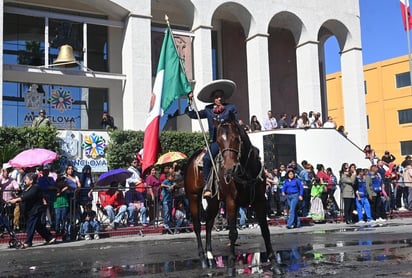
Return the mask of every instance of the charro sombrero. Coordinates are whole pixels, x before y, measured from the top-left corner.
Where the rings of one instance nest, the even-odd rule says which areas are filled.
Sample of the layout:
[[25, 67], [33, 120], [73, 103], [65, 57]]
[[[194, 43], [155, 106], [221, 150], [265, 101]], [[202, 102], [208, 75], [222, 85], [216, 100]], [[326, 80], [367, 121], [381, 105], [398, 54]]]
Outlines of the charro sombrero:
[[216, 91], [222, 91], [223, 93], [223, 99], [227, 100], [231, 97], [234, 92], [236, 88], [236, 84], [232, 81], [227, 79], [218, 79], [220, 80], [215, 80], [205, 85], [198, 94], [197, 98], [201, 101], [209, 103], [210, 102], [214, 102], [214, 98], [213, 93]]

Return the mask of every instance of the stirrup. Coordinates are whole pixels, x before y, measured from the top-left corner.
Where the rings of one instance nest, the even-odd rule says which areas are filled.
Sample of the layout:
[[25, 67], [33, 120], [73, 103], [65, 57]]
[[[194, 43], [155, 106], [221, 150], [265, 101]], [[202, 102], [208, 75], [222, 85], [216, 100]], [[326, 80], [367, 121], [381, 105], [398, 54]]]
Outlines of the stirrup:
[[206, 198], [211, 198], [212, 194], [211, 190], [208, 189], [203, 192], [203, 197]]

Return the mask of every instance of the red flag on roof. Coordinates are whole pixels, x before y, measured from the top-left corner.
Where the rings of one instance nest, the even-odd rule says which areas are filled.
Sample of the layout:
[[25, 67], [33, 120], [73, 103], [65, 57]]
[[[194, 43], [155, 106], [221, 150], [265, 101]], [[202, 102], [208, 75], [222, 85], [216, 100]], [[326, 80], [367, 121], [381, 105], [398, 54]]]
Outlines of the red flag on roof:
[[411, 30], [412, 28], [412, 19], [411, 15], [410, 10], [409, 0], [400, 0], [401, 12], [403, 21], [404, 29], [407, 30]]

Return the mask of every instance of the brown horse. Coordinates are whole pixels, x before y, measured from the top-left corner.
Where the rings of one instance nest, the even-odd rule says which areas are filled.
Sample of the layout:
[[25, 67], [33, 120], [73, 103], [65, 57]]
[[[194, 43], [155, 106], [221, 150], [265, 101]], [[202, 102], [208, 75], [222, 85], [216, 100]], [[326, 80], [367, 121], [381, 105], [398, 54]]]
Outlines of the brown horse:
[[275, 262], [275, 255], [272, 248], [267, 220], [267, 211], [265, 195], [265, 178], [259, 156], [259, 151], [251, 143], [248, 136], [232, 117], [230, 120], [220, 123], [217, 128], [217, 142], [219, 146], [219, 154], [215, 160], [218, 170], [217, 178], [213, 179], [218, 182], [218, 192], [214, 192], [213, 197], [208, 200], [208, 204], [206, 212], [206, 245], [204, 251], [200, 234], [201, 230], [200, 219], [200, 209], [204, 182], [203, 175], [196, 162], [200, 152], [195, 153], [189, 160], [185, 175], [185, 186], [187, 197], [189, 198], [190, 208], [194, 230], [197, 238], [198, 252], [203, 268], [212, 267], [213, 259], [211, 240], [211, 232], [218, 210], [220, 201], [224, 201], [226, 205], [226, 210], [228, 221], [230, 245], [230, 254], [228, 260], [228, 276], [234, 276], [235, 254], [235, 243], [238, 237], [236, 225], [238, 208], [252, 206], [255, 210], [261, 230], [265, 245], [268, 258], [271, 262]]

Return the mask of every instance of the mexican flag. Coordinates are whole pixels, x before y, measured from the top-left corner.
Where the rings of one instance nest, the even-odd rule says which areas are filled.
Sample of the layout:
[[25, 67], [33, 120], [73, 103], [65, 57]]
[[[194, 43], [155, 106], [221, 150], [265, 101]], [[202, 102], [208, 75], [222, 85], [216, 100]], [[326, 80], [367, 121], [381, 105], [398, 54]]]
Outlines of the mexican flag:
[[169, 26], [168, 26], [162, 45], [157, 71], [150, 102], [149, 114], [146, 123], [144, 135], [144, 140], [142, 174], [151, 166], [155, 164], [160, 149], [159, 132], [159, 128], [160, 118], [163, 114], [171, 105], [175, 100], [182, 96], [186, 95], [192, 91], [192, 88], [182, 67], [180, 59], [175, 46], [173, 36]]

